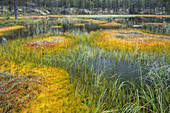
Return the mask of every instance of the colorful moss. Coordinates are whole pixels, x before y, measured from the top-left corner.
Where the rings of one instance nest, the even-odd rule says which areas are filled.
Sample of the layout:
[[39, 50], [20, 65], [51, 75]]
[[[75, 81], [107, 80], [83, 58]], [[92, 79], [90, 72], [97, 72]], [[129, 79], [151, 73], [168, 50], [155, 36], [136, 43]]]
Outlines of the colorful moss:
[[[6, 61], [2, 59], [0, 59], [0, 71], [8, 70], [8, 74], [12, 74], [10, 81], [9, 82], [7, 76], [6, 78], [6, 73], [0, 73], [3, 76], [0, 76], [0, 83], [4, 84], [0, 87], [4, 88], [4, 90], [8, 91], [9, 96], [5, 94], [5, 98], [1, 98], [5, 101], [9, 100], [7, 101], [9, 102], [4, 103], [3, 108], [2, 110], [7, 112], [11, 111], [12, 112], [31, 112], [35, 113], [46, 112], [55, 112], [59, 113], [66, 112], [78, 112], [85, 111], [86, 107], [81, 101], [81, 99], [79, 95], [75, 96], [75, 89], [73, 85], [69, 83], [69, 77], [68, 73], [61, 69], [53, 68], [52, 67], [38, 66], [35, 67], [34, 64], [24, 64], [16, 65], [15, 63]], [[16, 77], [13, 75], [17, 75]], [[9, 109], [5, 109], [8, 108], [9, 106]]]
[[64, 21], [61, 19], [59, 19], [55, 22], [62, 23]]
[[100, 26], [109, 27], [116, 27], [125, 26], [122, 24], [114, 22], [110, 22], [110, 23], [101, 24]]
[[76, 18], [71, 18], [73, 17], [67, 19], [70, 21], [82, 21], [84, 19]]
[[0, 31], [1, 33], [7, 31], [19, 29], [25, 27], [23, 26], [12, 26], [14, 27], [10, 27], [0, 28]]
[[108, 23], [108, 21], [101, 21], [97, 20], [95, 21], [91, 21], [95, 24], [101, 24]]
[[4, 32], [14, 30], [19, 29], [25, 27], [23, 26], [12, 26], [14, 27], [10, 27], [0, 28], [0, 36], [2, 36]]
[[84, 26], [86, 24], [80, 23], [76, 23], [75, 26]]
[[40, 22], [38, 21], [42, 21], [42, 19], [36, 19], [35, 21]]
[[130, 30], [125, 31], [119, 30], [121, 31], [102, 31], [100, 34], [99, 39], [98, 37], [95, 43], [94, 41], [94, 45], [99, 46], [101, 48], [105, 48], [110, 50], [112, 49], [119, 50], [136, 51], [154, 52], [165, 52], [170, 51], [170, 37], [166, 36], [153, 35], [145, 33], [139, 32], [141, 31], [136, 31]]
[[158, 26], [162, 26], [164, 24], [162, 23], [145, 23], [145, 25], [151, 25]]
[[62, 26], [52, 26], [52, 28], [62, 28]]
[[29, 43], [25, 45], [24, 44], [24, 49], [28, 50], [26, 51], [31, 51], [35, 50], [36, 52], [40, 52], [40, 54], [44, 54], [45, 51], [48, 51], [49, 53], [53, 52], [57, 52], [62, 51], [73, 45], [73, 41], [70, 39], [63, 36], [49, 36], [51, 37], [46, 37], [39, 39], [32, 40], [31, 43]]

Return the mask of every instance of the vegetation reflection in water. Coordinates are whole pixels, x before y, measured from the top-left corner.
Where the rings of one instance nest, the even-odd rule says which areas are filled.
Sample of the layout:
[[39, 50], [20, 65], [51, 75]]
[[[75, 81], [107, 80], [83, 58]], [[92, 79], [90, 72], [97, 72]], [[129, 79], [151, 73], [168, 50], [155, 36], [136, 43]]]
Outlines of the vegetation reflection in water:
[[[141, 18], [143, 17], [123, 18], [118, 17], [116, 18], [108, 18], [110, 17], [103, 18], [101, 17], [88, 19], [84, 18], [74, 18], [74, 19], [66, 17], [58, 17], [54, 18], [50, 17], [51, 18], [45, 18], [41, 19], [40, 18], [38, 22], [32, 22], [31, 24], [27, 25], [26, 26], [25, 30], [22, 32], [14, 31], [10, 33], [12, 35], [11, 38], [14, 37], [23, 37], [35, 35], [45, 33], [52, 32], [56, 33], [65, 32], [84, 33], [98, 30], [109, 29], [131, 28], [135, 25], [141, 25], [142, 27], [137, 29], [141, 29], [149, 33], [153, 33], [164, 34], [169, 35], [170, 30], [169, 26], [169, 22], [168, 18], [162, 19], [156, 18], [158, 17], [152, 18], [146, 18], [148, 17]], [[10, 37], [8, 32], [7, 36], [8, 35]], [[154, 25], [153, 23], [154, 20]], [[139, 20], [140, 18], [140, 22]]]

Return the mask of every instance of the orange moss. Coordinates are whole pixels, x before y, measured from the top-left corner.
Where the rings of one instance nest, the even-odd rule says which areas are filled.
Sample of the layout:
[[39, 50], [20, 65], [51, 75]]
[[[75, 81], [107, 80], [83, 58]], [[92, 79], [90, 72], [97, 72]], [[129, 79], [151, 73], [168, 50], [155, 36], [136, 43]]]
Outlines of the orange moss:
[[84, 19], [84, 21], [93, 22], [97, 20], [91, 19]]
[[34, 113], [49, 112], [63, 113], [64, 112], [70, 113], [71, 112], [80, 112], [85, 111], [86, 107], [81, 101], [80, 95], [79, 94], [76, 98], [74, 91], [75, 93], [75, 89], [73, 85], [69, 83], [69, 77], [68, 73], [60, 69], [54, 68], [47, 68], [45, 69], [39, 69], [45, 77], [44, 76], [45, 82], [44, 87], [42, 93], [38, 96], [36, 100], [32, 102], [32, 104], [25, 109], [24, 108], [23, 113], [30, 112]]
[[85, 24], [80, 23], [76, 23], [75, 26], [84, 26]]
[[97, 20], [95, 21], [91, 21], [96, 24], [101, 24], [108, 23], [108, 21], [101, 21]]
[[0, 36], [2, 36], [4, 32], [8, 31], [13, 30], [19, 29], [25, 27], [23, 26], [12, 26], [14, 27], [10, 27], [0, 28]]
[[84, 20], [79, 18], [74, 18], [70, 17], [72, 18], [68, 18], [68, 20], [73, 21], [79, 21]]
[[52, 28], [62, 28], [62, 26], [52, 26]]
[[36, 19], [35, 21], [40, 22], [38, 21], [42, 21], [42, 19]]
[[60, 23], [64, 21], [60, 19], [59, 19], [55, 22], [59, 22]]
[[0, 31], [1, 33], [7, 31], [19, 29], [25, 27], [23, 26], [12, 26], [14, 27], [10, 27], [0, 28]]
[[[102, 31], [100, 34], [99, 38], [96, 38], [96, 42], [95, 40], [94, 45], [95, 45], [101, 48], [110, 49], [108, 50], [114, 49], [119, 50], [134, 51], [139, 50], [137, 51], [154, 52], [166, 52], [170, 51], [170, 38], [164, 37], [163, 39], [161, 36], [157, 35], [155, 35], [144, 33], [140, 34], [142, 35], [142, 37], [138, 37], [141, 35], [137, 35], [135, 38], [135, 34], [133, 38], [131, 38], [133, 35], [129, 35], [132, 36], [130, 37], [129, 38], [127, 34], [118, 34], [121, 35], [117, 37], [116, 34], [120, 33], [122, 31]], [[125, 32], [135, 32], [137, 31], [130, 30]]]
[[[19, 107], [12, 108], [12, 112], [16, 112], [17, 109], [21, 107], [21, 108], [20, 112], [25, 113], [30, 112], [34, 113], [47, 112], [53, 112], [60, 113], [67, 112], [65, 113], [76, 112], [81, 112], [86, 110], [86, 105], [81, 102], [81, 97], [80, 95], [76, 95], [75, 97], [75, 89], [73, 85], [69, 82], [69, 77], [68, 73], [61, 69], [55, 68], [54, 67], [38, 66], [35, 67], [34, 64], [26, 64], [22, 63], [19, 65], [14, 64], [16, 63], [6, 61], [2, 59], [0, 59], [0, 71], [7, 70], [11, 73], [16, 74], [24, 75], [29, 76], [30, 74], [33, 75], [43, 75], [42, 82], [44, 84], [38, 86], [41, 90], [41, 92], [35, 100], [29, 100], [32, 102], [27, 102], [25, 103], [25, 107], [23, 107], [20, 105], [17, 106]], [[31, 84], [34, 85], [36, 84]]]
[[[44, 53], [47, 49], [49, 53], [54, 52], [62, 51], [73, 45], [73, 40], [70, 39], [63, 36], [49, 36], [51, 37], [46, 37], [39, 39], [32, 40], [31, 43], [21, 46], [21, 48], [23, 48], [27, 50], [27, 51], [31, 51], [35, 50], [36, 52], [40, 52], [40, 54], [44, 54]], [[44, 44], [35, 44], [39, 42], [41, 43], [41, 42]], [[36, 49], [33, 49], [34, 48]]]
[[122, 26], [124, 24], [114, 22], [113, 20], [112, 22], [104, 24], [99, 25], [102, 26], [112, 26], [110, 27], [118, 26]]
[[155, 25], [162, 26], [164, 24], [162, 23], [145, 23], [145, 25]]

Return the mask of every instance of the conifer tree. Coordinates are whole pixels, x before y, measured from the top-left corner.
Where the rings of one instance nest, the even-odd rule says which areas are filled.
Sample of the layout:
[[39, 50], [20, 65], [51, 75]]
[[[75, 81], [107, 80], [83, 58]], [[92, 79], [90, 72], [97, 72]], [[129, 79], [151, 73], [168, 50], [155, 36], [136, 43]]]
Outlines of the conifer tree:
[[15, 19], [18, 19], [17, 14], [17, 9], [18, 11], [17, 6], [17, 0], [14, 0], [14, 9]]

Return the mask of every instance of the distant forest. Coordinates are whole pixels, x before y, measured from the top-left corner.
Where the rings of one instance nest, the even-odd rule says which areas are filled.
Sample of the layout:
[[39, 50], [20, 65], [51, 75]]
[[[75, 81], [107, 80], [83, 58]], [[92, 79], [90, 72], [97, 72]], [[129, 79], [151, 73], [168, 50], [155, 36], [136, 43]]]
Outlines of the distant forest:
[[5, 12], [4, 7], [10, 12], [13, 12], [15, 8], [15, 10], [22, 12], [22, 14], [33, 14], [41, 11], [45, 11], [49, 13], [47, 14], [161, 14], [170, 14], [170, 0], [0, 0], [0, 4], [1, 16]]

